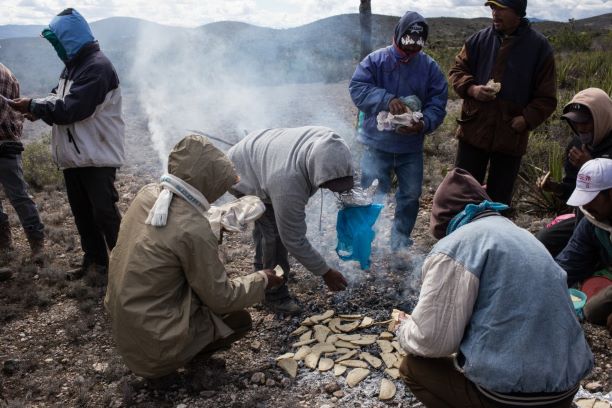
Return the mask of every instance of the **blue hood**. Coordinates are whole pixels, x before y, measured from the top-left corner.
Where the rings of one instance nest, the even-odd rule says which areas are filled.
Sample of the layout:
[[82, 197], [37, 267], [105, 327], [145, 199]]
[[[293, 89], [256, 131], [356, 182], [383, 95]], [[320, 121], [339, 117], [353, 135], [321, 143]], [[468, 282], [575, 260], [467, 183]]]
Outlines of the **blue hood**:
[[53, 32], [65, 50], [68, 60], [72, 59], [84, 45], [96, 41], [87, 22], [76, 10], [68, 8], [53, 18], [49, 25], [49, 29]]
[[395, 29], [394, 34], [394, 41], [398, 44], [398, 39], [404, 36], [408, 30], [411, 25], [417, 24], [422, 25], [425, 31], [424, 36], [427, 40], [428, 32], [428, 25], [424, 17], [418, 13], [409, 11], [402, 16]]

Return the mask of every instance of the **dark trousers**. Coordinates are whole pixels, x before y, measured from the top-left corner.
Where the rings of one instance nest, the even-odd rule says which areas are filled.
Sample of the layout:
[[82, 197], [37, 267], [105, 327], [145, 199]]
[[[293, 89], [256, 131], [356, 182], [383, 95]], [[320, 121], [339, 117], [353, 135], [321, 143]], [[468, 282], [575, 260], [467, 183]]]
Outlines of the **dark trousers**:
[[108, 267], [108, 251], [112, 250], [116, 243], [121, 220], [121, 216], [116, 205], [118, 194], [114, 186], [116, 168], [106, 167], [85, 167], [83, 168], [73, 168], [64, 170], [64, 176], [69, 203], [71, 208], [80, 237], [82, 250], [84, 251], [83, 266], [87, 267], [92, 264]]
[[254, 270], [273, 269], [279, 264], [284, 272], [284, 284], [277, 288], [266, 290], [266, 300], [271, 301], [281, 300], [289, 297], [289, 291], [287, 285], [287, 281], [290, 270], [288, 258], [288, 252], [281, 240], [276, 223], [274, 212], [272, 205], [265, 203], [266, 210], [263, 215], [255, 221], [253, 232], [253, 237], [255, 245]]
[[[44, 237], [44, 227], [41, 221], [36, 205], [30, 196], [27, 191], [27, 185], [23, 175], [22, 164], [20, 155], [15, 155], [11, 157], [0, 157], [0, 182], [8, 199], [14, 208], [19, 218], [28, 239], [33, 240], [42, 240]], [[0, 224], [4, 223], [8, 223], [8, 216], [3, 210], [2, 203], [0, 200]]]
[[245, 336], [252, 328], [252, 320], [249, 313], [245, 310], [230, 313], [222, 317], [223, 321], [227, 325], [235, 332], [227, 337], [215, 341], [206, 346], [200, 353], [205, 355], [214, 353], [216, 351], [229, 348], [231, 344]]
[[549, 227], [540, 230], [535, 236], [543, 244], [553, 257], [556, 257], [565, 247], [569, 241], [572, 235], [576, 225], [576, 218], [571, 218], [559, 222]]
[[[608, 286], [589, 299], [584, 307], [584, 314], [586, 319], [590, 322], [599, 325], [606, 325], [609, 320], [609, 318], [612, 314], [612, 286]], [[609, 331], [610, 327], [608, 327]]]
[[493, 201], [510, 205], [512, 200], [514, 186], [520, 167], [522, 156], [513, 156], [501, 153], [493, 152], [488, 152], [461, 141], [459, 141], [456, 159], [455, 166], [463, 169], [467, 171], [481, 184], [485, 184], [485, 176], [488, 168], [488, 176], [486, 180], [486, 192]]
[[[427, 358], [409, 355], [404, 358], [400, 367], [400, 375], [411, 391], [426, 407], [435, 408], [471, 407], [476, 408], [509, 408], [513, 406], [500, 403], [487, 398], [479, 391], [477, 387], [455, 368], [451, 358]], [[539, 406], [539, 408], [568, 408], [572, 405], [573, 395], [559, 403], [552, 405]]]

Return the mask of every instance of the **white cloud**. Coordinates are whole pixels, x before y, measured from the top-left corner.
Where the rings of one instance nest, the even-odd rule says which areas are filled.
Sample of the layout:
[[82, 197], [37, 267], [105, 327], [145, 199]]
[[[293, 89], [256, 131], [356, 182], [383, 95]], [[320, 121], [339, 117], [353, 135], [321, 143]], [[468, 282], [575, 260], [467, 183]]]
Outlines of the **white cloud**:
[[[163, 24], [192, 27], [215, 21], [229, 20], [240, 21], [263, 26], [282, 27], [290, 27], [304, 24], [333, 15], [358, 12], [359, 0], [286, 0], [281, 2], [269, 0], [179, 0], [172, 2], [164, 0], [81, 0], [78, 5], [78, 10], [90, 21], [116, 16], [125, 16], [141, 18]], [[64, 0], [0, 0], [0, 24], [47, 24], [53, 16], [63, 9], [74, 5]], [[612, 12], [612, 2], [608, 0], [559, 0], [552, 6], [548, 0], [531, 0], [528, 4], [528, 16], [556, 20], [565, 21], [569, 18], [582, 18]], [[414, 10], [428, 17], [448, 16], [470, 18], [490, 16], [488, 9], [483, 6], [484, 0], [431, 0], [414, 5]], [[372, 0], [372, 13], [401, 16], [407, 9], [407, 3], [394, 0]]]

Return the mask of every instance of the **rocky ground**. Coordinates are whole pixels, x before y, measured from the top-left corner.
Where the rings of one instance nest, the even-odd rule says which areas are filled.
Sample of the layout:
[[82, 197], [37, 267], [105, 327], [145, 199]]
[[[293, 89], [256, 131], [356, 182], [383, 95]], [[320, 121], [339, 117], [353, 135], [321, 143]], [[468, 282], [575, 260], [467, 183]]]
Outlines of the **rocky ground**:
[[[0, 283], [0, 407], [47, 406], [119, 407], [124, 406], [157, 407], [348, 407], [421, 406], [400, 381], [396, 381], [398, 392], [390, 402], [378, 401], [378, 387], [382, 374], [374, 373], [355, 388], [346, 387], [344, 379], [300, 368], [296, 379], [290, 379], [274, 362], [275, 357], [289, 350], [295, 339], [289, 335], [306, 316], [332, 309], [340, 313], [361, 313], [381, 320], [386, 319], [391, 309], [400, 306], [410, 312], [418, 296], [420, 264], [434, 241], [426, 232], [432, 195], [446, 170], [451, 167], [454, 144], [450, 135], [452, 124], [443, 126], [428, 142], [426, 150], [426, 172], [421, 209], [414, 234], [416, 244], [408, 253], [391, 257], [387, 248], [392, 203], [385, 208], [378, 224], [370, 271], [364, 272], [352, 263], [340, 263], [334, 253], [335, 217], [333, 195], [327, 194], [314, 196], [308, 210], [309, 237], [329, 261], [344, 272], [350, 283], [348, 291], [337, 294], [329, 293], [320, 279], [313, 277], [294, 261], [291, 289], [304, 306], [304, 316], [291, 318], [272, 314], [260, 306], [250, 308], [255, 329], [230, 349], [217, 354], [211, 359], [197, 359], [170, 379], [151, 383], [131, 374], [114, 348], [108, 317], [102, 307], [104, 287], [99, 277], [89, 276], [78, 282], [68, 282], [63, 279], [65, 271], [77, 265], [81, 256], [78, 237], [64, 191], [58, 190], [33, 192], [46, 226], [48, 263], [42, 268], [30, 262], [26, 242], [12, 208], [4, 201], [11, 218], [17, 251], [0, 261], [17, 272], [12, 280]], [[258, 125], [287, 126], [317, 123], [333, 127], [348, 139], [352, 138], [351, 126], [355, 114], [346, 91], [347, 82], [329, 85], [312, 84], [266, 89], [264, 104], [261, 89], [250, 90], [246, 99], [240, 101], [246, 106], [257, 106]], [[128, 163], [119, 173], [117, 185], [120, 195], [119, 208], [124, 212], [138, 190], [160, 174], [159, 156], [148, 136], [155, 131], [143, 114], [148, 108], [136, 104], [137, 94], [127, 94], [125, 99]], [[595, 390], [612, 391], [612, 339], [600, 328], [584, 323], [584, 329], [596, 359], [596, 367], [583, 383]], [[225, 237], [221, 255], [231, 277], [250, 273], [253, 249], [249, 231]], [[230, 141], [240, 136], [234, 117], [212, 117], [197, 129], [217, 135], [227, 133]], [[520, 210], [514, 222], [536, 232], [545, 222]], [[28, 127], [28, 141], [36, 138], [45, 127], [37, 123]], [[268, 124], [261, 115], [274, 111], [277, 124]], [[170, 146], [182, 134], [176, 131], [164, 142]], [[450, 102], [449, 112], [456, 112], [458, 102]], [[290, 98], [293, 93], [301, 96], [298, 102]]]

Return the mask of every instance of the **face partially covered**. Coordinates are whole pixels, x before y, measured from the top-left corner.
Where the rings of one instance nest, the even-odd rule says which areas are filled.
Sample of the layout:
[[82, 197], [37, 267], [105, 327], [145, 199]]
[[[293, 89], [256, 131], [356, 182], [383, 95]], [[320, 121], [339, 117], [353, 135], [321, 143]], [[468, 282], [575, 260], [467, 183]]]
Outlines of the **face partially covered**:
[[415, 53], [420, 51], [423, 47], [425, 45], [425, 41], [423, 37], [417, 34], [405, 34], [400, 40], [399, 47], [405, 52], [409, 54]]
[[602, 191], [590, 202], [582, 207], [586, 210], [598, 221], [606, 223], [612, 223], [612, 189], [609, 189]]

